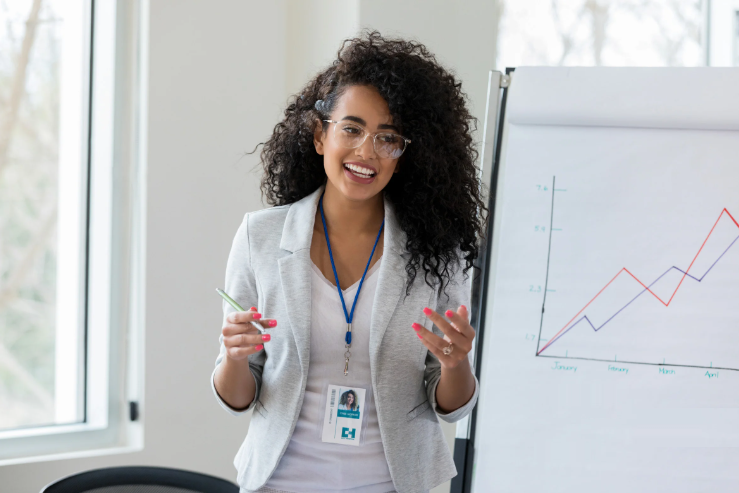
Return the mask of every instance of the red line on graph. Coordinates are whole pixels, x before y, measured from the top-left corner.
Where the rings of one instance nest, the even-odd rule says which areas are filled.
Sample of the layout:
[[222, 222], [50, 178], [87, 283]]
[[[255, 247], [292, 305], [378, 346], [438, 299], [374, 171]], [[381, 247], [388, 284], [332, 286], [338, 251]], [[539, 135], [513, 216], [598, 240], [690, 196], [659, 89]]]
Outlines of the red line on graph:
[[697, 253], [684, 273], [678, 285], [668, 301], [664, 302], [658, 295], [653, 292], [641, 281], [637, 277], [624, 267], [610, 280], [606, 286], [599, 291], [597, 295], [593, 298], [556, 334], [537, 352], [537, 355], [544, 351], [549, 345], [553, 343], [562, 332], [602, 293], [622, 272], [626, 272], [651, 294], [661, 302], [666, 307], [668, 307], [679, 289], [688, 273], [697, 259], [724, 213], [725, 212], [739, 229], [739, 224], [725, 207], [724, 208], [705, 239]]
[[726, 212], [735, 224], [738, 228], [739, 227], [739, 223], [738, 223], [727, 209], [724, 209], [724, 212]]

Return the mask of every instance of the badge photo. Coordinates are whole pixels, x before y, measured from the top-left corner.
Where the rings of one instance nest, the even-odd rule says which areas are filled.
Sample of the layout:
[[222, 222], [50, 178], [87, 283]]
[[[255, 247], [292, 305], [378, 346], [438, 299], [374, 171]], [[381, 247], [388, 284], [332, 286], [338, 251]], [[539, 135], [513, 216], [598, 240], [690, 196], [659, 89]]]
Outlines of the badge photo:
[[351, 387], [335, 385], [327, 385], [326, 400], [321, 439], [324, 442], [358, 446], [363, 442], [364, 430], [366, 422], [364, 418], [368, 393], [366, 389], [358, 387]]

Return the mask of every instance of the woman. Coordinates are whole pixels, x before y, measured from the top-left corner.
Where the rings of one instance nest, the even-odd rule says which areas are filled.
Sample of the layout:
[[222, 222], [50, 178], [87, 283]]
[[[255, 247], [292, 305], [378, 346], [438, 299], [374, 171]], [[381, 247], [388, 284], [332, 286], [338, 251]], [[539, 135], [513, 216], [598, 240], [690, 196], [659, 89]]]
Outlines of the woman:
[[345, 410], [354, 411], [358, 410], [358, 403], [356, 395], [352, 389], [343, 393], [340, 400], [339, 405], [339, 410]]
[[[227, 265], [225, 291], [249, 311], [237, 313], [225, 303], [219, 356], [212, 377], [213, 390], [223, 408], [235, 415], [254, 409], [247, 436], [234, 459], [242, 492], [425, 492], [457, 474], [437, 417], [453, 423], [470, 413], [478, 396], [478, 383], [467, 360], [475, 333], [469, 323], [469, 271], [476, 256], [485, 213], [470, 132], [474, 121], [466, 107], [460, 83], [419, 43], [386, 39], [374, 32], [345, 42], [334, 63], [308, 83], [287, 108], [261, 155], [265, 169], [262, 190], [273, 208], [246, 214], [235, 236]], [[353, 428], [342, 427], [332, 411], [338, 386], [355, 389], [364, 405], [363, 423]], [[261, 335], [252, 325], [252, 320], [271, 331]]]

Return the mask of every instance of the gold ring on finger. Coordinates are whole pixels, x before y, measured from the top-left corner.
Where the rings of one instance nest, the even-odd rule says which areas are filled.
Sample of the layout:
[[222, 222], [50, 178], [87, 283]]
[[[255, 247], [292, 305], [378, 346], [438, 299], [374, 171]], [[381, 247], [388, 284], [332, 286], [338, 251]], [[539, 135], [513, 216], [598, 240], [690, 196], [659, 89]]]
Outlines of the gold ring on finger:
[[454, 348], [453, 345], [453, 343], [450, 343], [450, 344], [442, 349], [442, 352], [447, 356], [451, 354]]

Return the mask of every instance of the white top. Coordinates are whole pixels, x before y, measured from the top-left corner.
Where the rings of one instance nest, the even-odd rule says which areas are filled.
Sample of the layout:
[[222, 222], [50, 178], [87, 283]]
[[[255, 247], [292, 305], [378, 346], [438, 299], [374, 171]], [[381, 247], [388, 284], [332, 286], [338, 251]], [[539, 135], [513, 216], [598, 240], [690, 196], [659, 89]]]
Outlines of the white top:
[[[288, 446], [275, 471], [266, 484], [265, 491], [306, 492], [321, 492], [384, 493], [396, 491], [389, 472], [379, 429], [374, 399], [368, 397], [366, 415], [367, 425], [364, 444], [357, 446], [321, 442], [321, 424], [323, 419], [325, 402], [324, 389], [329, 384], [368, 388], [367, 396], [372, 393], [369, 356], [369, 334], [373, 303], [381, 257], [367, 272], [352, 319], [352, 343], [348, 377], [344, 375], [344, 339], [347, 323], [337, 289], [312, 262], [312, 303], [309, 367], [304, 399], [297, 423]], [[342, 291], [349, 314], [360, 281]]]

